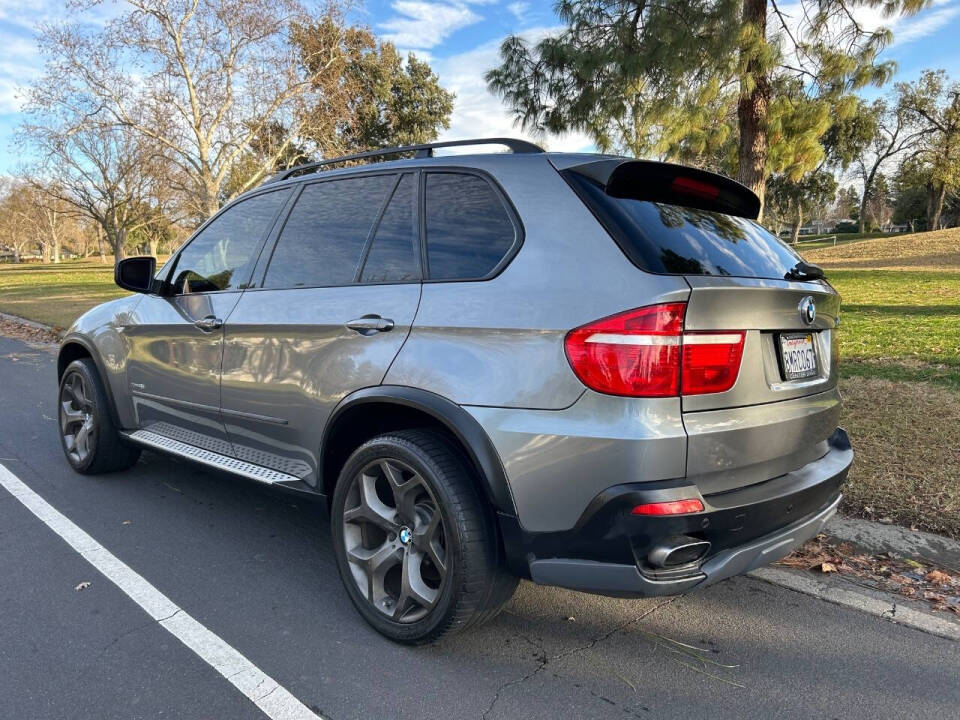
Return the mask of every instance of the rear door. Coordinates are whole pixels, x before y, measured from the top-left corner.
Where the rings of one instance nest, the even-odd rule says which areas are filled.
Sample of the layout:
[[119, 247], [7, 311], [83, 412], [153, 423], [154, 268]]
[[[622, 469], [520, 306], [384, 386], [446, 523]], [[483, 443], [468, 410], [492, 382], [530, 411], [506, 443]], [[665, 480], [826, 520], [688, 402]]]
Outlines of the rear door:
[[417, 175], [412, 172], [370, 174], [305, 184], [275, 243], [257, 272], [256, 287], [246, 291], [225, 326], [221, 405], [226, 428], [238, 457], [315, 484], [318, 477], [317, 460], [322, 432], [331, 411], [349, 392], [380, 383], [407, 337], [420, 300], [420, 250], [417, 208]]
[[[570, 170], [564, 174], [631, 261], [650, 273], [682, 275], [691, 288], [684, 319], [682, 419], [688, 436], [687, 473], [706, 494], [734, 489], [782, 475], [824, 455], [839, 418], [836, 329], [838, 325], [840, 298], [826, 281], [800, 282], [789, 280], [801, 259], [795, 252], [754, 221], [710, 209], [727, 205], [729, 213], [738, 211], [738, 193], [742, 193], [746, 216], [756, 211], [755, 197], [729, 180], [675, 166], [648, 163], [612, 162], [616, 169], [611, 174], [597, 162], [586, 176]], [[729, 369], [732, 384], [723, 382], [724, 365]], [[645, 183], [648, 172], [657, 177]]]

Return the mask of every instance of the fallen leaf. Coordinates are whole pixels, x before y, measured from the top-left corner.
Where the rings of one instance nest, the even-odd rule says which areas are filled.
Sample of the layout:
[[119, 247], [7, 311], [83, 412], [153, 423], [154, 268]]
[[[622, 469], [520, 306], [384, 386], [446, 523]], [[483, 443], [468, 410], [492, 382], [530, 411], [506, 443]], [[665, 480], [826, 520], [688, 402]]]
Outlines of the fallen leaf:
[[822, 573], [826, 573], [837, 572], [837, 567], [833, 563], [827, 562], [822, 562], [820, 565], [820, 569]]
[[938, 570], [931, 570], [925, 577], [927, 581], [931, 582], [938, 585], [943, 585], [950, 584], [952, 578], [948, 574]]
[[920, 563], [916, 561], [906, 557], [903, 561], [908, 565], [915, 568], [923, 568], [924, 566]]
[[87, 581], [82, 581], [75, 587], [75, 591], [80, 592], [91, 586], [91, 582]]

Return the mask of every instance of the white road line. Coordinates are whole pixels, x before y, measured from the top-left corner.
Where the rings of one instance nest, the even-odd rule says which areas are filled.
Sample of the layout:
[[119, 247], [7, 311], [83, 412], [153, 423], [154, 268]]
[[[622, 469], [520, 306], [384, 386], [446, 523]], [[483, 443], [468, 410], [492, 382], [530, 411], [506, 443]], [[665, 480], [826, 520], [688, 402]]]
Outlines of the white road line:
[[0, 484], [92, 565], [142, 608], [150, 616], [225, 678], [273, 720], [317, 720], [318, 716], [221, 638], [201, 624], [37, 494], [0, 463]]

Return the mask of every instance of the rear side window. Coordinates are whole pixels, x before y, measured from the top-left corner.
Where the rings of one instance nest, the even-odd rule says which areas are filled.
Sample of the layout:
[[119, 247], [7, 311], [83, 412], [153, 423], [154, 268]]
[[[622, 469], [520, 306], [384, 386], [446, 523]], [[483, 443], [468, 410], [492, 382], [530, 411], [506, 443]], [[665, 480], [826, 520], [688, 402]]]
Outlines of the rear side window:
[[366, 241], [390, 190], [396, 181], [395, 175], [376, 175], [310, 184], [305, 187], [290, 214], [279, 237], [266, 272], [264, 288], [319, 287], [350, 284], [354, 282]]
[[425, 213], [427, 254], [430, 278], [436, 280], [465, 280], [482, 278], [490, 274], [514, 245], [516, 238], [516, 229], [499, 195], [484, 178], [476, 175], [456, 173], [429, 173], [426, 177]]
[[801, 259], [797, 254], [756, 222], [743, 218], [710, 211], [667, 204], [608, 196], [599, 183], [576, 172], [565, 172], [565, 177], [634, 264], [652, 273], [690, 275], [712, 275], [780, 279]]
[[414, 224], [415, 178], [410, 174], [404, 174], [395, 189], [376, 230], [371, 247], [362, 271], [361, 282], [403, 282], [419, 279], [419, 235]]

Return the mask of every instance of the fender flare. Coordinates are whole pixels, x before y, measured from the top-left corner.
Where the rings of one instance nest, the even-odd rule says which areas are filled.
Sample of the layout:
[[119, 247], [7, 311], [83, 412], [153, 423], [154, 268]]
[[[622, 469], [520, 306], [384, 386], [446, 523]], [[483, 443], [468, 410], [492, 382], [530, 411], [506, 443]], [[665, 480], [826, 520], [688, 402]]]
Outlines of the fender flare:
[[413, 387], [403, 386], [381, 385], [355, 391], [343, 399], [334, 410], [324, 429], [321, 446], [320, 468], [324, 468], [325, 454], [329, 438], [344, 413], [361, 405], [373, 403], [386, 403], [411, 408], [429, 415], [445, 427], [462, 445], [475, 467], [479, 469], [483, 492], [496, 511], [513, 516], [516, 512], [501, 460], [492, 442], [477, 420], [459, 405], [440, 395]]
[[58, 384], [61, 377], [61, 358], [65, 348], [69, 345], [80, 345], [92, 360], [97, 370], [102, 385], [107, 397], [109, 412], [116, 427], [120, 428], [119, 416], [113, 392], [101, 358], [99, 352], [94, 343], [81, 335], [73, 333], [66, 336], [62, 339], [57, 356]]

